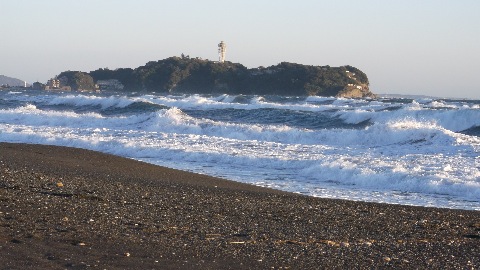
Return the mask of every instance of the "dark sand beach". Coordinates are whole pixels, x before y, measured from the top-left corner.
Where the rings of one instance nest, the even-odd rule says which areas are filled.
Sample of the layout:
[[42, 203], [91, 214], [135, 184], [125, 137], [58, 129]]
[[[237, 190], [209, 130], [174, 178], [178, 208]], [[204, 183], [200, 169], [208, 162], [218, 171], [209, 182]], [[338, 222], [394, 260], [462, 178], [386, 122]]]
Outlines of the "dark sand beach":
[[480, 269], [480, 211], [469, 211], [369, 203], [308, 197], [161, 167], [114, 156], [80, 149], [35, 145], [0, 143], [0, 269], [369, 269], [373, 268], [416, 269]]

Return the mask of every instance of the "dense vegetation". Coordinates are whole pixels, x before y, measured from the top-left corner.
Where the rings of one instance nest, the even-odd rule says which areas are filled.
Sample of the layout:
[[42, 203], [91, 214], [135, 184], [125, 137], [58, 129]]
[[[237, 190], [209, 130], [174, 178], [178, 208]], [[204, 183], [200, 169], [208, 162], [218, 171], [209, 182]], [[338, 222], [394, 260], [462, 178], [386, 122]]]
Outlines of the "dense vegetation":
[[78, 91], [79, 90], [91, 90], [95, 89], [95, 83], [93, 77], [86, 73], [78, 71], [66, 71], [61, 73], [56, 77], [62, 82], [60, 83], [64, 86], [70, 86], [72, 90]]
[[195, 93], [259, 94], [292, 95], [307, 95], [334, 96], [348, 88], [360, 85], [368, 91], [368, 78], [362, 71], [351, 66], [334, 67], [326, 66], [312, 66], [283, 62], [274, 66], [249, 69], [240, 64], [231, 62], [219, 63], [207, 60], [182, 56], [183, 57], [172, 57], [162, 60], [149, 62], [145, 65], [135, 69], [125, 68], [113, 70], [106, 68], [93, 71], [89, 73], [75, 72], [64, 72], [57, 77], [66, 76], [72, 89], [85, 89], [92, 86], [93, 81], [115, 79], [120, 81], [125, 87], [123, 91], [137, 91]]

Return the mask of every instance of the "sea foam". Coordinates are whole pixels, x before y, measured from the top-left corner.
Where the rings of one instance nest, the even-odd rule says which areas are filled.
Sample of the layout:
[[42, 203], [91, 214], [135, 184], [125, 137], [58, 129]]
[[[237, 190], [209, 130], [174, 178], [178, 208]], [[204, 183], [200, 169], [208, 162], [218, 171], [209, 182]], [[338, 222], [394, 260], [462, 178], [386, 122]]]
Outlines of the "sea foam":
[[0, 94], [0, 141], [33, 143], [72, 146], [105, 152], [158, 164], [301, 193], [313, 196], [343, 198], [360, 200], [480, 210], [480, 137], [462, 132], [480, 127], [480, 112], [476, 102], [425, 99], [421, 100], [370, 99], [364, 100], [311, 97], [240, 96], [226, 95], [212, 96], [190, 95], [131, 95], [105, 96], [99, 95], [28, 92], [23, 94]]

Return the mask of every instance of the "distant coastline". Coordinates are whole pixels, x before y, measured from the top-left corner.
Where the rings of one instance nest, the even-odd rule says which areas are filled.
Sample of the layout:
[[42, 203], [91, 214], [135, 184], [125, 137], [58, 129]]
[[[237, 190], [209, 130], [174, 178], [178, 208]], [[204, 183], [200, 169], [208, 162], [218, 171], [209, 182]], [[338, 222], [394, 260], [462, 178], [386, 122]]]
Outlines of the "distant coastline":
[[16, 78], [9, 77], [4, 75], [0, 75], [0, 89], [10, 88], [13, 87], [17, 87], [26, 88], [30, 86], [27, 82]]

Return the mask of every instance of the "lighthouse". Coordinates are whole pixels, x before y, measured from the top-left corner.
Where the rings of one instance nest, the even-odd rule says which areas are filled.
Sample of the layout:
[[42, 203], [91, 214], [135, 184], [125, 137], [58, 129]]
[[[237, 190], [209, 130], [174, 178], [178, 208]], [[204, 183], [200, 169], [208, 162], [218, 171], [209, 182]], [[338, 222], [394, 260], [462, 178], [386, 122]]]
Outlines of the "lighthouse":
[[221, 41], [218, 45], [219, 62], [222, 63], [226, 62], [225, 61], [226, 49], [226, 43], [223, 41]]

